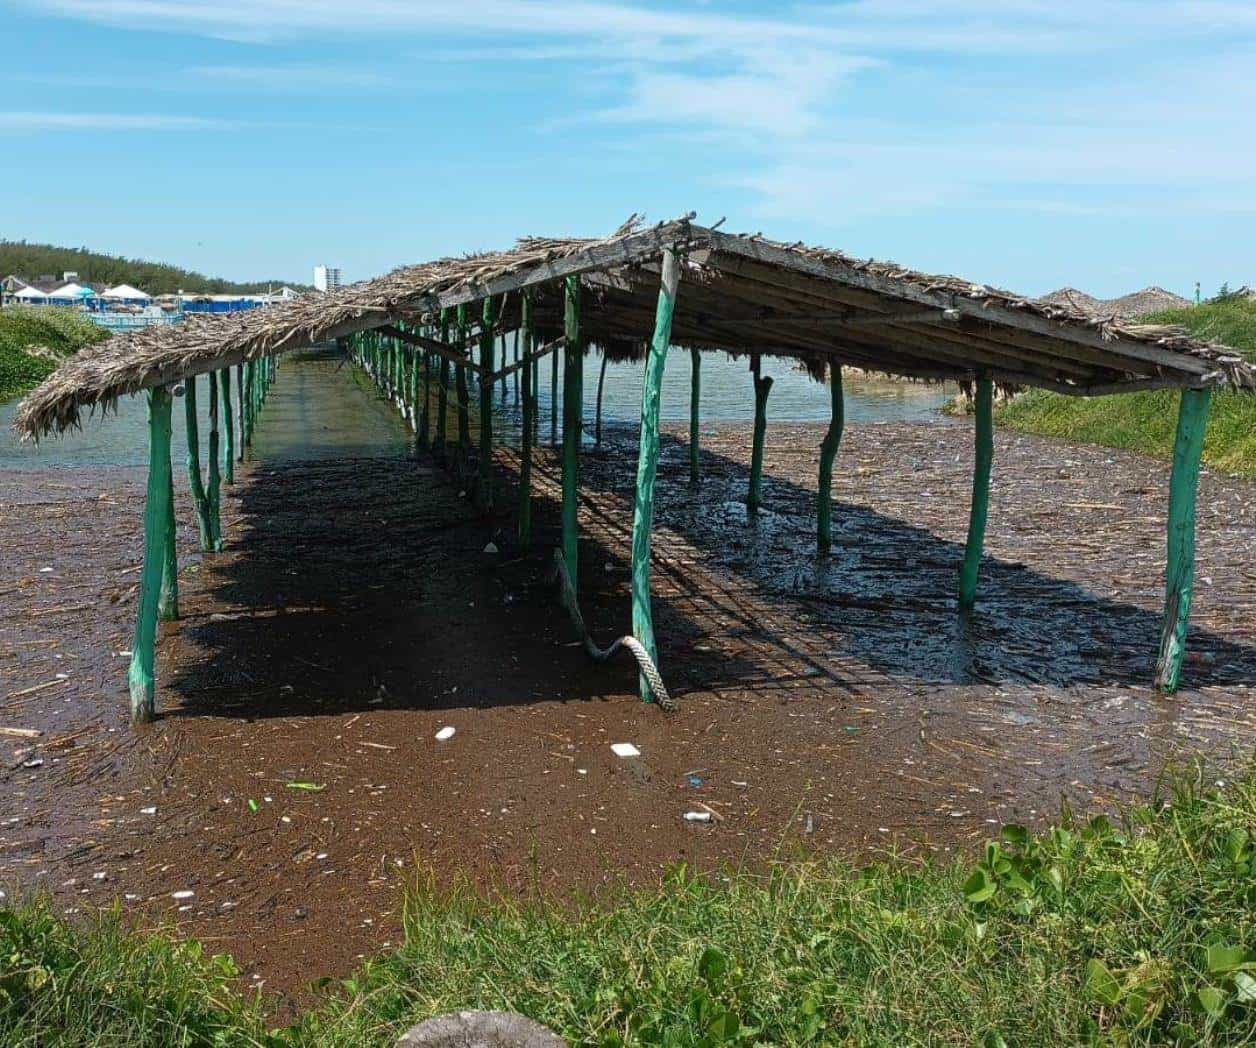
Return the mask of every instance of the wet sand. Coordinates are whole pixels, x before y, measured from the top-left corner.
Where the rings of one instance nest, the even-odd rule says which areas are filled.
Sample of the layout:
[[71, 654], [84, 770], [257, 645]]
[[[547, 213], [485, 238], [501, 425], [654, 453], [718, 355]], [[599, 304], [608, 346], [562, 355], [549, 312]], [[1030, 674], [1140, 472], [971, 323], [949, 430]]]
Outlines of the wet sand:
[[[684, 430], [666, 431], [656, 510], [656, 622], [663, 672], [682, 709], [672, 716], [637, 701], [634, 664], [591, 665], [577, 645], [545, 575], [558, 535], [556, 456], [541, 448], [535, 551], [523, 557], [513, 543], [515, 451], [498, 454], [499, 515], [478, 517], [448, 474], [408, 449], [386, 411], [308, 411], [310, 399], [364, 396], [344, 374], [283, 371], [258, 428], [257, 454], [267, 453], [268, 421], [306, 417], [308, 445], [338, 424], [360, 426], [362, 456], [252, 463], [223, 501], [228, 551], [202, 559], [181, 494], [182, 622], [163, 629], [158, 658], [160, 721], [138, 732], [127, 729], [125, 676], [140, 550], [143, 471], [119, 469], [0, 474], [0, 724], [42, 730], [38, 740], [0, 739], [0, 879], [52, 890], [69, 911], [121, 900], [144, 922], [164, 920], [241, 960], [247, 978], [290, 999], [316, 977], [341, 974], [398, 937], [400, 887], [420, 870], [509, 892], [596, 890], [613, 883], [652, 883], [670, 865], [758, 864], [796, 848], [876, 854], [971, 847], [1001, 822], [1052, 818], [1064, 795], [1077, 807], [1106, 809], [1151, 791], [1166, 761], [1202, 754], [1219, 767], [1256, 741], [1255, 484], [1206, 474], [1200, 496], [1198, 589], [1184, 690], [1166, 699], [1149, 689], [1160, 620], [1166, 467], [1135, 456], [999, 432], [988, 546], [976, 616], [961, 624], [953, 600], [967, 518], [971, 433], [966, 423], [855, 425], [847, 429], [835, 482], [835, 552], [823, 561], [813, 555], [815, 469], [821, 432], [817, 425], [769, 425], [764, 514], [745, 520], [748, 426], [714, 425], [703, 438], [704, 484], [690, 491]], [[636, 441], [619, 432], [584, 457], [580, 586], [587, 622], [602, 643], [629, 628], [628, 559]], [[643, 756], [622, 761], [608, 747], [633, 741]], [[712, 824], [685, 823], [687, 810], [712, 810]]]

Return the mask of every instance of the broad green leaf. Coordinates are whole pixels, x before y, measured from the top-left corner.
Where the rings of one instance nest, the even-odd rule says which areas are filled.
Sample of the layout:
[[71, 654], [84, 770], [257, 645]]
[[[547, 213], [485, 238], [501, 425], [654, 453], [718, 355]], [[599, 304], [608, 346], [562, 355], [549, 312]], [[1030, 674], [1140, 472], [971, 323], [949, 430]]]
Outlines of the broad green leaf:
[[982, 903], [992, 898], [998, 887], [985, 868], [978, 867], [963, 884], [962, 890], [966, 899], [969, 903]]
[[1085, 989], [1089, 997], [1101, 1004], [1111, 1006], [1119, 1001], [1121, 994], [1120, 984], [1109, 968], [1100, 960], [1092, 958], [1087, 964], [1085, 970]]
[[1220, 1018], [1224, 1013], [1226, 1005], [1226, 996], [1221, 990], [1211, 987], [1204, 987], [1197, 991], [1196, 996], [1201, 1007], [1211, 1018]]
[[1244, 966], [1247, 959], [1246, 951], [1242, 947], [1224, 944], [1212, 944], [1207, 949], [1207, 966], [1209, 971], [1213, 973], [1221, 973], [1234, 971]]

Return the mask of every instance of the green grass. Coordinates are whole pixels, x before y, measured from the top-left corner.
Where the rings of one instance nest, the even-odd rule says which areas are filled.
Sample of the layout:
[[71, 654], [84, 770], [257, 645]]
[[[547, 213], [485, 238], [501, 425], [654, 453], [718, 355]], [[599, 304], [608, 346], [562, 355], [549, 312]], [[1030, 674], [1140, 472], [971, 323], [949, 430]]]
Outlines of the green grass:
[[701, 880], [678, 870], [658, 888], [579, 907], [485, 900], [466, 890], [441, 891], [425, 882], [407, 897], [404, 948], [365, 965], [289, 1028], [267, 1032], [256, 1001], [237, 994], [231, 964], [161, 938], [122, 935], [115, 917], [71, 927], [39, 903], [23, 903], [0, 919], [0, 1043], [9, 1046], [183, 1044], [336, 1046], [389, 1045], [410, 1024], [435, 1013], [465, 1007], [512, 1008], [542, 1021], [578, 1045], [990, 1045], [1256, 1045], [1256, 771], [1220, 788], [1182, 779], [1167, 802], [1132, 809], [1121, 824], [1065, 818], [1035, 838], [1011, 826], [978, 857], [923, 863], [889, 861], [861, 870], [840, 859], [782, 864], [769, 874]]
[[[1131, 450], [1161, 458], [1172, 458], [1179, 394], [1170, 390], [1085, 399], [1032, 390], [1001, 407], [996, 414], [997, 422], [1025, 432]], [[1204, 462], [1212, 468], [1256, 479], [1256, 393], [1221, 392], [1213, 395], [1204, 449]], [[1256, 300], [1230, 299], [1160, 314], [1147, 320], [1182, 325], [1197, 335], [1228, 344], [1256, 363]]]
[[54, 370], [60, 360], [73, 354], [84, 346], [105, 340], [110, 334], [77, 311], [50, 307], [13, 307], [0, 310], [0, 404], [28, 391]]

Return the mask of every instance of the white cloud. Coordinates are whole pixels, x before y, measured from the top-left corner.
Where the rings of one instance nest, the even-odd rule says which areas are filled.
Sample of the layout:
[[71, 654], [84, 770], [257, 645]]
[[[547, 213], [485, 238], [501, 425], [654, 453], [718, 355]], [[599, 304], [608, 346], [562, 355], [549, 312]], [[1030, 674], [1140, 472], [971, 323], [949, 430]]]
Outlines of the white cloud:
[[226, 129], [238, 126], [235, 122], [208, 118], [174, 115], [68, 112], [0, 111], [0, 131], [108, 130], [163, 131]]
[[394, 82], [391, 78], [369, 69], [348, 69], [330, 66], [308, 65], [255, 65], [222, 64], [191, 67], [185, 71], [197, 80], [272, 91], [294, 91], [386, 88]]

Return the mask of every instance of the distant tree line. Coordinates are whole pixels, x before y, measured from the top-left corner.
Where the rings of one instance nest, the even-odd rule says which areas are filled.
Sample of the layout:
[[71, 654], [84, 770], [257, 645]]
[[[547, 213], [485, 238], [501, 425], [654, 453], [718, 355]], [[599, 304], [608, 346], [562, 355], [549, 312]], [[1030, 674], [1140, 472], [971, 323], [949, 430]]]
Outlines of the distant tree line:
[[285, 284], [299, 291], [310, 286], [283, 280], [252, 282], [236, 282], [207, 276], [172, 265], [108, 255], [84, 248], [71, 248], [21, 241], [0, 240], [0, 278], [13, 274], [29, 282], [48, 275], [58, 278], [66, 271], [77, 272], [80, 280], [103, 285], [129, 284], [153, 295], [172, 293], [180, 291], [219, 294], [265, 292], [269, 283], [276, 288]]

